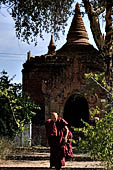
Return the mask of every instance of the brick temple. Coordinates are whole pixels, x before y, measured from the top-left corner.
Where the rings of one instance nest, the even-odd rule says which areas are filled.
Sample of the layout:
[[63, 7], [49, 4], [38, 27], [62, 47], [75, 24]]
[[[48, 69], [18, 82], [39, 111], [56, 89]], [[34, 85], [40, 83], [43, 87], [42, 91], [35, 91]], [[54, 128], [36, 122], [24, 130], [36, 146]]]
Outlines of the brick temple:
[[84, 84], [84, 73], [97, 72], [103, 72], [103, 61], [100, 55], [98, 50], [91, 45], [88, 40], [88, 34], [84, 25], [80, 10], [80, 6], [77, 2], [75, 12], [70, 28], [67, 35], [66, 43], [57, 51], [52, 35], [50, 41], [48, 48], [48, 53], [40, 56], [32, 56], [31, 52], [28, 52], [27, 61], [23, 65], [22, 76], [23, 74], [23, 91], [28, 93], [33, 101], [41, 107], [41, 111], [36, 115], [32, 122], [32, 141], [34, 145], [39, 144], [44, 144], [45, 132], [45, 128], [44, 124], [46, 120], [50, 117], [50, 112], [55, 111], [59, 113], [59, 115], [66, 119], [72, 126], [79, 127], [81, 126], [80, 121], [81, 118], [86, 121], [90, 120], [89, 108], [99, 104], [101, 104], [101, 97], [98, 95], [84, 97], [80, 95], [81, 90]]

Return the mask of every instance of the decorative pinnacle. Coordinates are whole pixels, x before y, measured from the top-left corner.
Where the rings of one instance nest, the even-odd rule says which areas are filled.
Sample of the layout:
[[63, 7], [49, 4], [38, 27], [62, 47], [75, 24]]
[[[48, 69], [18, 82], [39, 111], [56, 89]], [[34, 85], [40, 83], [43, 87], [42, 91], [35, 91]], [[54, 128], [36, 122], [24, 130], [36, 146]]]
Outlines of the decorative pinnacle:
[[77, 2], [75, 9], [75, 14], [73, 18], [72, 23], [69, 30], [67, 37], [67, 41], [68, 43], [85, 44], [89, 44], [88, 39], [89, 39], [88, 36], [83, 20], [81, 16], [80, 8], [80, 4], [78, 3]]
[[77, 2], [75, 10], [76, 12], [80, 12], [80, 4]]
[[51, 35], [51, 38], [50, 43], [48, 47], [48, 54], [50, 54], [55, 53], [56, 49], [56, 47], [53, 40], [53, 35]]

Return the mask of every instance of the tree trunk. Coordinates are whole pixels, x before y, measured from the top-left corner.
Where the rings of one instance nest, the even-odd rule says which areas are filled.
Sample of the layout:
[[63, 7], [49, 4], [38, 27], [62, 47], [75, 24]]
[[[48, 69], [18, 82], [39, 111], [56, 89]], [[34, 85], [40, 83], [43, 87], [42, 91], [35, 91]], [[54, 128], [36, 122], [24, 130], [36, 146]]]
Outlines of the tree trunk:
[[107, 1], [106, 8], [106, 18], [105, 16], [106, 23], [105, 32], [106, 30], [105, 44], [105, 48], [104, 46], [105, 51], [106, 63], [107, 68], [106, 69], [106, 75], [108, 83], [112, 84], [112, 75], [110, 74], [113, 74], [112, 72], [113, 62], [113, 42], [112, 44], [113, 39], [112, 41], [113, 36], [112, 21], [112, 0], [108, 0], [110, 1]]
[[86, 12], [88, 15], [89, 20], [90, 22], [90, 26], [93, 36], [95, 42], [97, 47], [99, 50], [103, 50], [104, 44], [105, 41], [103, 36], [101, 32], [99, 20], [98, 16], [97, 16], [93, 10], [93, 8], [92, 8], [90, 3], [89, 0], [81, 0], [83, 1]]

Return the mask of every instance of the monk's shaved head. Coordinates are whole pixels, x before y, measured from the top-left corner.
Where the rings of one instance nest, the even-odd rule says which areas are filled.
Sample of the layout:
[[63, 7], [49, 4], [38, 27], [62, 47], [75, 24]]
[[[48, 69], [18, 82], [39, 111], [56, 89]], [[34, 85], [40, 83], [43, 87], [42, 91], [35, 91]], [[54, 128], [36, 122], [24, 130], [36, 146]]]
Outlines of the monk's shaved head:
[[57, 121], [58, 117], [58, 113], [56, 112], [51, 112], [51, 118], [55, 123]]
[[54, 115], [54, 116], [58, 116], [58, 113], [56, 112], [51, 112], [51, 116]]

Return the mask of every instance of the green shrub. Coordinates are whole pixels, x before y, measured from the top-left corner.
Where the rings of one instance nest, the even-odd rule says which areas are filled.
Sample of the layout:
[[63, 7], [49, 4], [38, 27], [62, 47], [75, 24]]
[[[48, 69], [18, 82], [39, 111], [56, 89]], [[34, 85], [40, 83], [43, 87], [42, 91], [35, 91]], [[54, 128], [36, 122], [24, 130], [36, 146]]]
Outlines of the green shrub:
[[11, 139], [12, 140], [14, 139], [17, 133], [25, 131], [24, 130], [24, 125], [29, 123], [34, 115], [40, 110], [40, 107], [33, 103], [30, 98], [27, 94], [22, 93], [22, 86], [23, 85], [19, 84], [12, 83], [12, 79], [9, 79], [7, 72], [3, 71], [1, 74], [0, 81], [0, 137], [7, 137]]
[[[106, 97], [105, 101], [103, 104], [103, 109], [98, 107], [94, 108], [93, 113], [91, 109], [90, 112], [90, 113], [93, 118], [95, 118], [95, 114], [97, 117], [97, 113], [99, 116], [102, 112], [103, 113], [103, 117], [97, 120], [95, 120], [95, 125], [91, 125], [90, 123], [82, 122], [84, 123], [84, 127], [82, 128], [75, 128], [74, 131], [78, 132], [76, 133], [81, 133], [83, 134], [83, 138], [79, 137], [78, 149], [82, 151], [87, 150], [90, 154], [92, 158], [93, 159], [102, 161], [106, 166], [106, 168], [111, 170], [113, 167], [112, 168], [113, 162], [113, 102], [112, 87], [111, 87], [106, 83], [104, 74], [94, 74], [94, 76], [91, 72], [91, 74], [86, 75], [87, 79], [87, 84], [86, 88], [89, 92], [89, 96], [91, 93], [91, 96], [93, 92], [99, 88], [102, 88]], [[90, 89], [90, 91], [88, 87], [92, 88]], [[75, 141], [76, 143], [76, 138]], [[97, 89], [96, 87], [97, 85]]]

